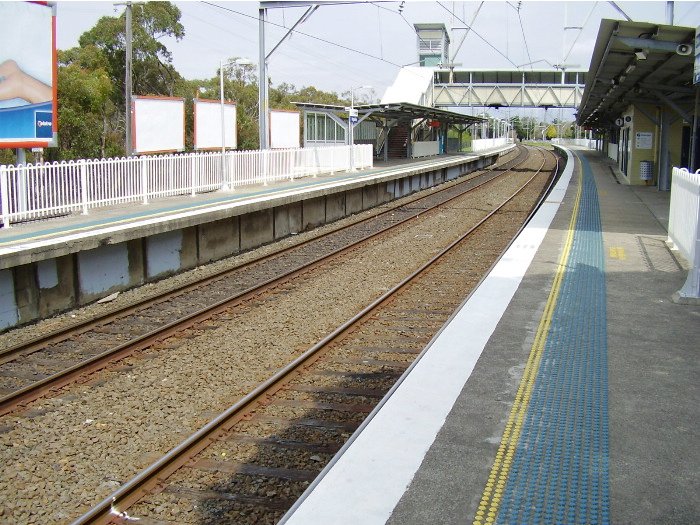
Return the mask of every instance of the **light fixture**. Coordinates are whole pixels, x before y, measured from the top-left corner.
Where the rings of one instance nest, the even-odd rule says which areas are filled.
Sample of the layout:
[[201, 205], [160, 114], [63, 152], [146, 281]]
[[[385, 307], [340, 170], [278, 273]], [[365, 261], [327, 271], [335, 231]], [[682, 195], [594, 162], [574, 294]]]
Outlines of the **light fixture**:
[[629, 64], [625, 70], [625, 74], [629, 74], [630, 73], [635, 69], [636, 69], [636, 64], [632, 63], [630, 64]]
[[638, 60], [643, 60], [647, 59], [648, 54], [648, 50], [646, 49], [635, 49], [635, 51], [634, 52]]

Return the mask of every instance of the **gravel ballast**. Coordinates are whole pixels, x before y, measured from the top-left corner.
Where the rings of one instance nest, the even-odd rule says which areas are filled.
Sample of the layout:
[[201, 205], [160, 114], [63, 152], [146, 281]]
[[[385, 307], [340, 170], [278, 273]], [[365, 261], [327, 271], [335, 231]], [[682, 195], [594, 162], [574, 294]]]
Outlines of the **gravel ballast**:
[[[118, 363], [88, 383], [67, 388], [58, 397], [36, 401], [25, 413], [9, 415], [0, 419], [0, 458], [4, 466], [0, 486], [0, 520], [4, 523], [65, 523], [71, 521], [223, 410], [420, 266], [457, 236], [455, 225], [473, 223], [485, 214], [484, 210], [512, 193], [524, 175], [516, 174], [492, 184], [488, 190], [462, 198], [438, 212], [404, 226], [388, 239], [374, 240], [350, 254], [304, 276], [298, 284], [244, 306], [214, 329], [200, 331], [197, 337], [171, 340], [167, 349], [146, 351]], [[200, 273], [211, 272], [233, 262], [225, 260], [211, 267], [175, 277], [170, 283], [156, 283], [145, 294]], [[95, 308], [87, 308], [37, 326], [54, 328], [76, 316], [94, 314]], [[238, 257], [239, 262], [272, 247]], [[134, 301], [135, 291], [117, 299]]]

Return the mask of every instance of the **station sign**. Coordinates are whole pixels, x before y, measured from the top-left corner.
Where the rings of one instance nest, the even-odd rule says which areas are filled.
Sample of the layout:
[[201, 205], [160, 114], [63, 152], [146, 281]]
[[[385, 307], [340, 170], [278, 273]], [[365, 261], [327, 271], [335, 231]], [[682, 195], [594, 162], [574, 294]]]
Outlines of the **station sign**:
[[358, 115], [358, 110], [350, 107], [344, 107], [345, 111], [348, 113], [349, 117], [357, 117]]
[[350, 124], [352, 124], [354, 125], [358, 123], [358, 116], [350, 116], [349, 119]]

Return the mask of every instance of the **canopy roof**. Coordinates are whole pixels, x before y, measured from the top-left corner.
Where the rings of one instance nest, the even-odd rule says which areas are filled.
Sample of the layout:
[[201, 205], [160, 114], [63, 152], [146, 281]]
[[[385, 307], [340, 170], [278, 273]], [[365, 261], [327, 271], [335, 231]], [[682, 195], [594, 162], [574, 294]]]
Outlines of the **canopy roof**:
[[[387, 104], [375, 104], [352, 106], [357, 111], [360, 119], [366, 118], [372, 120], [398, 120], [429, 119], [452, 125], [470, 125], [483, 122], [485, 119], [442, 109], [408, 103], [391, 103]], [[293, 103], [302, 110], [332, 113], [338, 116], [343, 115], [347, 116], [347, 111], [344, 106], [298, 102]]]
[[603, 19], [601, 23], [577, 117], [578, 124], [589, 127], [610, 127], [630, 104], [646, 104], [665, 105], [686, 116], [688, 104], [692, 104], [694, 99], [693, 78], [693, 42], [695, 34], [695, 28]]

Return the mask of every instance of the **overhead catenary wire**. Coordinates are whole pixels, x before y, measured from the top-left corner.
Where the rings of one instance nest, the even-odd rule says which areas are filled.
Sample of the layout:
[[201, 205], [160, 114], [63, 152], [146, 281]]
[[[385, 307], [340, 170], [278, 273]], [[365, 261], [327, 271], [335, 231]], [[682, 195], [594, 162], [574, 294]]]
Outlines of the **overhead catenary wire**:
[[435, 2], [446, 11], [454, 15], [457, 20], [458, 20], [467, 27], [470, 28], [470, 31], [510, 63], [517, 68], [517, 65], [513, 61], [490, 42], [478, 33], [473, 27], [468, 24], [461, 18], [455, 14], [447, 7], [443, 3], [438, 1], [439, 2]]
[[[307, 37], [333, 46], [383, 62], [398, 68], [401, 68], [402, 66], [378, 56], [359, 50], [319, 37], [298, 30], [294, 30], [293, 33]], [[258, 20], [257, 17], [226, 7], [211, 2], [203, 1], [204, 4], [248, 18]], [[283, 25], [267, 20], [264, 23], [281, 28], [286, 29]]]
[[[301, 46], [304, 50], [303, 55], [297, 56], [283, 50], [279, 50], [278, 53], [283, 56], [301, 62], [310, 66], [316, 65], [315, 60], [321, 60], [337, 67], [336, 75], [347, 79], [351, 81], [356, 81], [356, 77], [346, 74], [346, 71], [351, 70], [357, 73], [366, 75], [367, 71], [352, 66], [348, 64], [335, 61], [319, 53], [314, 49], [306, 47], [298, 41], [297, 46]], [[201, 23], [227, 34], [235, 36], [240, 39], [253, 44], [257, 45], [257, 40], [246, 37], [244, 31], [236, 31], [216, 24], [210, 21], [204, 19], [190, 12], [186, 12], [187, 16], [199, 21]], [[207, 48], [218, 53], [221, 50], [208, 45], [209, 39], [205, 41], [190, 33], [190, 37], [205, 43]], [[379, 83], [386, 82], [378, 77], [372, 77]], [[307, 60], [306, 55], [315, 57], [316, 59]]]
[[571, 45], [562, 62], [565, 63], [569, 57], [573, 49], [581, 35], [585, 27], [598, 4], [597, 0], [591, 8], [578, 33]]
[[[527, 40], [525, 33], [520, 9], [521, 7], [521, 2], [519, 2], [517, 8], [517, 12], [521, 30], [526, 51], [528, 59], [528, 61], [532, 62], [532, 61]], [[532, 66], [531, 64], [531, 68], [532, 70]]]
[[421, 43], [427, 44], [427, 42], [416, 32], [415, 28], [405, 17], [403, 13], [403, 1], [400, 6], [399, 6], [398, 12], [380, 5], [376, 3], [372, 2], [372, 4], [376, 6], [380, 9], [399, 15], [401, 18], [418, 38]]

